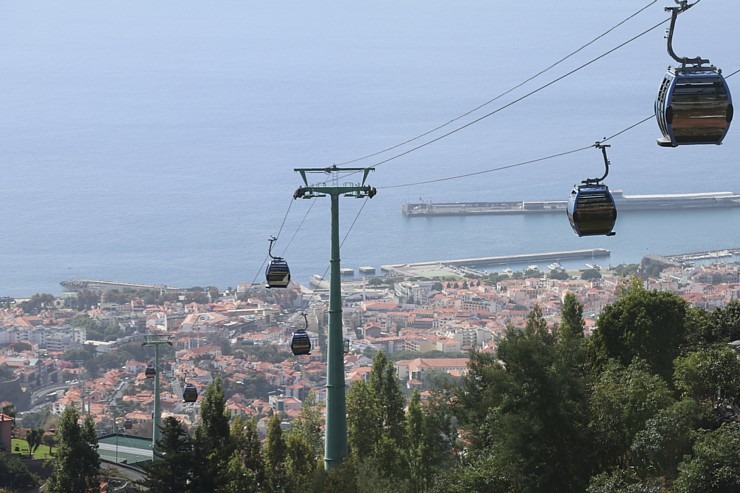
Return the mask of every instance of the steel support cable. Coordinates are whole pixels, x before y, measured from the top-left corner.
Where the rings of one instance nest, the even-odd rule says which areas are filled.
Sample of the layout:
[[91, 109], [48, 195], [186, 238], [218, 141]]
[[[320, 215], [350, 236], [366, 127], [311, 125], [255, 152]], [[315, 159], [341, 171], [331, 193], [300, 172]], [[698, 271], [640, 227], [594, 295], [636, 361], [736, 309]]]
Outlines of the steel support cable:
[[[416, 151], [452, 135], [498, 113], [503, 110], [520, 102], [525, 99], [566, 78], [609, 55], [670, 21], [670, 19], [665, 19], [609, 50], [543, 85], [504, 105], [463, 125], [405, 151], [368, 166], [368, 168], [373, 168], [392, 161]], [[338, 178], [343, 179], [358, 172], [353, 172]]]
[[559, 65], [568, 59], [575, 55], [635, 17], [658, 1], [654, 0], [604, 32], [535, 74], [485, 102], [454, 118], [427, 131], [397, 144], [361, 157], [357, 158], [337, 164], [339, 166], [350, 164], [377, 156], [395, 149], [420, 139], [441, 129], [469, 115], [494, 102], [528, 83]]
[[[281, 225], [275, 238], [279, 238], [288, 216], [292, 207], [294, 201], [291, 196], [291, 200], [282, 221]], [[270, 257], [269, 253], [268, 253], [262, 263], [257, 272], [253, 278], [250, 286], [253, 286], [265, 266], [265, 265]]]
[[536, 163], [579, 152], [593, 148], [593, 145], [587, 146], [558, 153], [517, 163], [506, 165], [490, 169], [442, 178], [434, 179], [411, 183], [396, 185], [384, 186], [378, 186], [377, 189], [390, 189], [414, 186], [441, 182], [455, 180], [504, 170]]
[[[448, 181], [470, 177], [504, 170], [541, 162], [579, 152], [593, 147], [593, 145], [588, 146], [561, 152], [538, 158], [485, 170], [458, 175], [400, 185], [382, 186], [375, 187], [378, 189], [389, 189], [406, 187]], [[602, 143], [613, 139], [654, 118], [654, 113], [639, 121], [601, 140]], [[725, 76], [726, 79], [740, 73], [740, 68]]]

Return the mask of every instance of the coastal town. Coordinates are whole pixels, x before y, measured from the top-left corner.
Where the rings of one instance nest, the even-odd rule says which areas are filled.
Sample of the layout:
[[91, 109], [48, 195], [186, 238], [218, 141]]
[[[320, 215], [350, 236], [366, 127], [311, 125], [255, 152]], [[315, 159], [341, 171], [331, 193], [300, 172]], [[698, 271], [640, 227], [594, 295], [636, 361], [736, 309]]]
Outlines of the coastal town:
[[[328, 291], [323, 283], [308, 287], [293, 282], [284, 290], [267, 289], [261, 285], [245, 284], [225, 290], [195, 288], [178, 293], [130, 291], [112, 283], [97, 287], [82, 283], [63, 283], [68, 291], [58, 298], [0, 299], [0, 366], [5, 377], [0, 385], [0, 405], [13, 404], [20, 424], [28, 420], [48, 429], [67, 406], [74, 406], [93, 417], [99, 435], [151, 437], [154, 401], [153, 374], [158, 373], [162, 417], [173, 416], [189, 427], [199, 421], [199, 401], [183, 402], [183, 388], [190, 383], [201, 392], [218, 377], [224, 385], [228, 413], [256, 420], [259, 433], [265, 436], [268, 419], [277, 412], [285, 428], [298, 415], [305, 400], [321, 404], [325, 400], [326, 358], [323, 353], [328, 316]], [[730, 261], [687, 266], [666, 259], [646, 257], [641, 263], [604, 269], [596, 265], [566, 272], [556, 263], [547, 270], [532, 269], [477, 277], [453, 268], [445, 278], [429, 279], [403, 277], [389, 274], [342, 282], [346, 384], [368, 379], [375, 351], [383, 351], [392, 359], [402, 388], [410, 393], [417, 388], [425, 396], [439, 378], [456, 379], [467, 373], [468, 351], [493, 352], [508, 327], [524, 327], [529, 312], [537, 304], [551, 327], [557, 326], [565, 293], [574, 293], [583, 306], [587, 333], [594, 328], [600, 312], [618, 297], [620, 289], [638, 274], [647, 289], [675, 292], [691, 305], [712, 311], [740, 297], [740, 264]], [[309, 356], [292, 356], [289, 345], [293, 332], [306, 329], [313, 347]], [[144, 342], [154, 334], [169, 343], [157, 353]], [[104, 337], [90, 337], [91, 327], [115, 328]], [[84, 311], [70, 307], [70, 300], [92, 299]], [[121, 354], [136, 355], [123, 360]]]

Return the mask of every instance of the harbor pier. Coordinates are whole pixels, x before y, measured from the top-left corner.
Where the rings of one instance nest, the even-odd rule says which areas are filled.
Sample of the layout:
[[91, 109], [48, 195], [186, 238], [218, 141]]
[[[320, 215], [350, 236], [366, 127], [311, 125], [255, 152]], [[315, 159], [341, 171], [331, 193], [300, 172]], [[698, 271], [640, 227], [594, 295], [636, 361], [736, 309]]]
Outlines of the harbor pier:
[[437, 277], [456, 274], [457, 268], [469, 268], [522, 263], [530, 263], [559, 261], [573, 259], [589, 259], [602, 258], [610, 256], [610, 250], [599, 248], [593, 249], [552, 252], [471, 258], [420, 262], [403, 264], [382, 265], [381, 269], [386, 272], [401, 275], [423, 277]]

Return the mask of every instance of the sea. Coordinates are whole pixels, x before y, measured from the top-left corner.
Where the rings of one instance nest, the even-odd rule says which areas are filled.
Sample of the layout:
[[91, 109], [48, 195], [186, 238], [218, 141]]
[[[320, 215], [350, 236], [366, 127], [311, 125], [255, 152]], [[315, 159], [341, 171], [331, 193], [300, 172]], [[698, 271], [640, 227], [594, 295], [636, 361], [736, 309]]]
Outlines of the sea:
[[[295, 168], [373, 168], [365, 182], [378, 190], [374, 199], [339, 198], [342, 268], [400, 263], [599, 248], [612, 252], [598, 264], [638, 263], [644, 256], [740, 247], [740, 209], [620, 213], [613, 237], [576, 237], [564, 215], [407, 218], [401, 214], [404, 201], [566, 200], [574, 184], [605, 172], [601, 152], [590, 145], [607, 137], [610, 172], [604, 183], [628, 194], [740, 191], [740, 124], [736, 123], [721, 146], [657, 147], [659, 131], [652, 114], [657, 89], [671, 60], [666, 50], [667, 8], [677, 3], [667, 0], [490, 2], [426, 0], [324, 1], [176, 0], [3, 0], [0, 4], [0, 296], [21, 297], [43, 292], [59, 295], [64, 279], [94, 279], [184, 287], [216, 286], [222, 289], [263, 280], [270, 236], [277, 236], [272, 253], [287, 259], [294, 279], [304, 283], [329, 269], [332, 202], [327, 197], [293, 200], [293, 192], [304, 183]], [[680, 56], [701, 56], [722, 69], [733, 92], [740, 96], [739, 1], [704, 0], [679, 16], [672, 46]], [[361, 174], [308, 172], [311, 183], [357, 183]]]

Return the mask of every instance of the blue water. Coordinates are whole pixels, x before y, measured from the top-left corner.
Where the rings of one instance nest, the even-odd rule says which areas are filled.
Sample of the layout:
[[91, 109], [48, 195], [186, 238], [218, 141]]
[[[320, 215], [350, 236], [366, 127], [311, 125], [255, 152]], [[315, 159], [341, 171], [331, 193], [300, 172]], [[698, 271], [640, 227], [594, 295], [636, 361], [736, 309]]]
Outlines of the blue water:
[[[318, 3], [169, 0], [53, 1], [4, 0], [0, 6], [0, 295], [24, 296], [39, 292], [59, 293], [59, 281], [79, 277], [186, 286], [215, 285], [223, 288], [260, 278], [269, 238], [286, 219], [275, 250], [287, 258], [295, 279], [304, 281], [328, 268], [330, 216], [328, 198], [290, 202], [292, 193], [302, 183], [293, 168], [338, 164], [387, 148], [454, 118], [519, 83], [649, 3], [645, 1], [585, 2], [576, 0], [515, 2], [376, 1], [363, 6], [334, 0]], [[363, 201], [345, 198], [340, 201], [342, 238], [356, 221], [342, 248], [343, 267], [601, 247], [613, 251], [606, 263], [638, 262], [642, 255], [740, 247], [740, 209], [702, 212], [620, 214], [614, 238], [577, 238], [563, 216], [406, 218], [400, 214], [402, 201], [565, 199], [576, 181], [603, 173], [600, 152], [589, 150], [534, 164], [457, 180], [394, 188], [388, 187], [477, 172], [587, 146], [650, 116], [657, 87], [669, 62], [661, 27], [607, 57], [480, 122], [428, 146], [378, 166], [367, 182], [379, 189], [357, 217]], [[609, 186], [629, 194], [740, 191], [738, 122], [721, 146], [657, 147], [658, 126], [652, 120], [611, 140]], [[707, 57], [728, 75], [740, 67], [736, 30], [740, 4], [730, 0], [702, 2], [680, 17], [673, 48], [681, 55]], [[514, 100], [667, 18], [667, 0], [654, 3], [643, 13], [545, 76], [446, 128], [450, 130]], [[409, 146], [347, 166], [369, 166], [413, 147]], [[740, 75], [727, 80], [740, 99]]]

